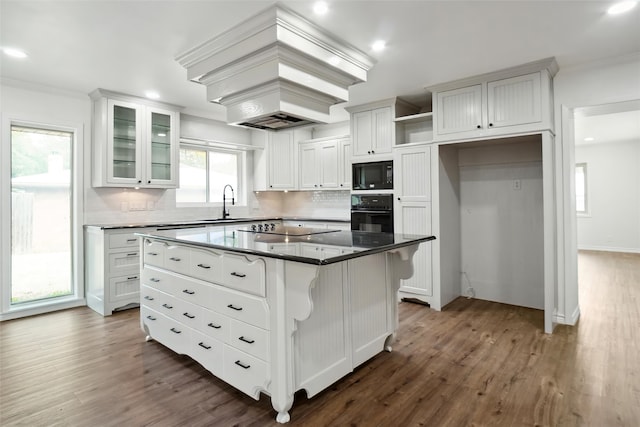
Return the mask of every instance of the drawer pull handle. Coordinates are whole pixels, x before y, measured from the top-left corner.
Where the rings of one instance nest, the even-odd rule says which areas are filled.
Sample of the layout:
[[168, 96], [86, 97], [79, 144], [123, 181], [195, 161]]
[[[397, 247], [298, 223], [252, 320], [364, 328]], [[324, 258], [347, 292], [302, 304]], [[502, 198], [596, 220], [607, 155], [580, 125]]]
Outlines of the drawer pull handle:
[[163, 303], [163, 307], [168, 308], [166, 309], [171, 309], [174, 307], [170, 305], [169, 305], [165, 303], [164, 305]]
[[251, 344], [255, 343], [255, 340], [247, 339], [243, 336], [240, 336], [238, 339], [246, 343]]
[[184, 316], [190, 319], [194, 319], [195, 317], [195, 315], [191, 315], [190, 313], [186, 312], [182, 314], [184, 315], [182, 316]]
[[153, 301], [154, 299], [154, 298], [148, 295], [147, 295], [143, 298], [149, 301]]
[[139, 254], [135, 253], [129, 253], [125, 256], [130, 257], [136, 256]]
[[137, 238], [132, 238], [130, 239], [125, 240], [128, 242], [137, 242]]
[[195, 293], [196, 292], [188, 289], [184, 289], [182, 292], [189, 295], [194, 295]]
[[229, 304], [227, 307], [234, 310], [239, 311], [243, 310], [242, 309], [242, 307], [237, 307], [232, 304]]
[[150, 278], [150, 281], [156, 283], [160, 282], [160, 279], [154, 278]]
[[180, 260], [181, 262], [181, 259], [177, 257], [170, 257], [169, 259], [173, 261], [179, 262]]
[[138, 276], [131, 276], [126, 278], [128, 279], [126, 280], [131, 280], [138, 279]]
[[237, 277], [242, 278], [246, 277], [246, 274], [239, 273], [235, 272], [231, 272], [233, 273], [229, 273], [233, 276]]
[[212, 323], [209, 323], [208, 326], [216, 329], [220, 329], [221, 327], [221, 325], [216, 325]]
[[201, 341], [198, 345], [207, 350], [209, 350], [213, 347], [207, 345], [202, 342]]
[[147, 318], [148, 319], [152, 321], [155, 321], [156, 319], [156, 318], [150, 315], [148, 315]]
[[175, 333], [177, 334], [181, 334], [179, 333], [183, 332], [175, 328], [171, 328], [170, 330]]
[[151, 252], [147, 252], [147, 255], [153, 256], [157, 256], [158, 254], [159, 253]]
[[210, 269], [211, 267], [209, 265], [201, 264], [197, 264], [198, 267], [205, 269]]
[[236, 359], [235, 364], [243, 368], [244, 369], [249, 369], [250, 367], [250, 365], [246, 365], [241, 362], [238, 359], [237, 361]]

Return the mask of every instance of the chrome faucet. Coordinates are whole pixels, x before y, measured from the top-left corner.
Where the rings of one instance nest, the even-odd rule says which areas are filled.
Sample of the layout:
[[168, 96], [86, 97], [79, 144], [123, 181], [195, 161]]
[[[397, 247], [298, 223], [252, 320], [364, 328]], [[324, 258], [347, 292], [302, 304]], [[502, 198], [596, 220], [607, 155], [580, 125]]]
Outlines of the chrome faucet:
[[233, 205], [235, 204], [234, 191], [232, 186], [228, 184], [224, 186], [222, 200], [223, 198], [223, 204], [222, 219], [226, 219], [229, 215], [229, 211], [226, 207], [226, 200], [227, 202], [226, 194], [226, 190], [228, 186], [231, 190], [232, 195], [231, 200], [231, 204]]

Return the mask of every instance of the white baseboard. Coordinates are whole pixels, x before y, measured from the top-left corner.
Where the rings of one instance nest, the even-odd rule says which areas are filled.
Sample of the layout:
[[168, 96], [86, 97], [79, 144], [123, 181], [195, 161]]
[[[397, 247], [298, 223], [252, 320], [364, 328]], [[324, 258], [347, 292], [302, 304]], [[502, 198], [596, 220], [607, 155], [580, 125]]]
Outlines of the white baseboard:
[[578, 250], [601, 251], [609, 252], [630, 253], [640, 253], [640, 248], [621, 248], [617, 247], [597, 246], [583, 245], [579, 245]]
[[579, 306], [575, 308], [575, 309], [569, 318], [568, 318], [563, 314], [554, 313], [553, 320], [554, 324], [559, 324], [573, 326], [576, 324], [579, 318], [580, 314]]

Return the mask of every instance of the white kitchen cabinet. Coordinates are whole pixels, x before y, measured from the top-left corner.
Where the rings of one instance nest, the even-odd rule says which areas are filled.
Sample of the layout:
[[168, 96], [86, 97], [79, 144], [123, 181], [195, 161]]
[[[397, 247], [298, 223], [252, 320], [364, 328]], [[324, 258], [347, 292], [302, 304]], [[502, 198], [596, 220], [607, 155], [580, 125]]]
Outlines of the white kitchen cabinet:
[[297, 129], [289, 131], [270, 132], [264, 131], [253, 131], [252, 138], [254, 145], [264, 146], [264, 150], [255, 150], [254, 155], [254, 191], [287, 190], [295, 190], [299, 189], [298, 176], [298, 160], [299, 156], [298, 147], [299, 141], [308, 140], [311, 135], [311, 131], [307, 129]]
[[396, 146], [406, 144], [432, 142], [433, 140], [433, 112], [423, 112], [419, 113], [411, 114], [395, 118], [394, 121], [396, 129]]
[[345, 180], [340, 176], [340, 172], [344, 173], [344, 168], [341, 161], [341, 141], [336, 139], [331, 139], [320, 141], [308, 141], [299, 144], [300, 174], [300, 190], [333, 190], [340, 189]]
[[[396, 167], [394, 182], [396, 199], [394, 203], [394, 228], [396, 233], [423, 235], [432, 235], [431, 206], [431, 146], [426, 144], [394, 147], [394, 163]], [[402, 280], [399, 292], [399, 297], [417, 299], [430, 304], [433, 308], [440, 309], [440, 303], [434, 293], [432, 275], [432, 258], [431, 245], [421, 245], [414, 257], [414, 274], [411, 278]]]
[[359, 112], [352, 114], [351, 121], [352, 143], [352, 159], [360, 161], [369, 160], [372, 156], [390, 154], [393, 143], [392, 136], [392, 111], [391, 107], [382, 107], [371, 110]]
[[93, 125], [93, 187], [102, 187], [176, 188], [178, 184], [179, 107], [152, 102], [99, 89], [92, 93], [94, 118]]
[[436, 93], [437, 110], [438, 112], [437, 129], [438, 135], [442, 135], [476, 130], [482, 128], [482, 85], [473, 85], [473, 86]]
[[139, 294], [140, 282], [140, 249], [138, 237], [134, 233], [150, 229], [104, 229], [92, 226], [85, 226], [85, 281], [87, 301], [87, 305], [97, 312], [105, 316], [111, 315], [114, 310], [138, 306], [140, 302]]
[[552, 88], [552, 79], [558, 69], [554, 59], [550, 58], [516, 67], [435, 86], [427, 89], [433, 92], [435, 123], [434, 141], [465, 140], [553, 129]]

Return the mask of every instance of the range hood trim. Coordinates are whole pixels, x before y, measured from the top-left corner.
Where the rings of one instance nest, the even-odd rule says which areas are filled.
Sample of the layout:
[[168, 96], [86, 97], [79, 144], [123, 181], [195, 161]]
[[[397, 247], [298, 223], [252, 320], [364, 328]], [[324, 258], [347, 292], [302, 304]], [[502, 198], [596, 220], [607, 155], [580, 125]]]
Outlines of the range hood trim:
[[277, 3], [216, 37], [178, 56], [177, 61], [187, 69], [188, 79], [207, 86], [207, 100], [227, 107], [227, 124], [251, 126], [272, 119], [279, 129], [286, 126], [300, 126], [302, 121], [307, 124], [328, 123], [330, 116], [330, 106], [348, 101], [349, 86], [366, 81], [368, 70], [374, 65], [374, 60], [358, 49], [330, 34], [318, 26], [278, 3]]

